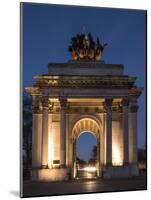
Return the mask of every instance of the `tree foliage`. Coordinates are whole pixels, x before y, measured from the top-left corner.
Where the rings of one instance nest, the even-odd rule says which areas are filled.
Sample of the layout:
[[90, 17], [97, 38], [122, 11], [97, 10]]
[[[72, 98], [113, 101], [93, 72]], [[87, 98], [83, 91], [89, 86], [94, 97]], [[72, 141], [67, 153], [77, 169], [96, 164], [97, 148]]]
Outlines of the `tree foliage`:
[[32, 101], [31, 97], [27, 95], [24, 92], [23, 97], [23, 164], [25, 169], [29, 169], [31, 166], [31, 159], [32, 143], [32, 111], [31, 107], [32, 105]]

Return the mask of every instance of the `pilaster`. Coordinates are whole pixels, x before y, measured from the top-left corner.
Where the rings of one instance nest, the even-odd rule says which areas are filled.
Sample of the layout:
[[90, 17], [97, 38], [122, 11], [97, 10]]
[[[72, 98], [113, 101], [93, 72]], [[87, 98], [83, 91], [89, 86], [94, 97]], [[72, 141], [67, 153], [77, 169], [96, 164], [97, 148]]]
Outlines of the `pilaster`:
[[47, 168], [48, 166], [48, 110], [49, 112], [48, 103], [48, 97], [43, 97], [42, 101], [43, 111], [42, 127], [42, 168]]
[[122, 102], [123, 110], [123, 155], [124, 163], [123, 161], [124, 165], [130, 164], [129, 163], [129, 136], [128, 121], [128, 108], [129, 102], [128, 98], [123, 98]]
[[107, 112], [106, 117], [106, 165], [108, 166], [112, 166], [112, 103], [113, 99], [107, 99], [105, 100], [106, 114]]
[[32, 113], [32, 168], [40, 168], [41, 166], [41, 148], [42, 132], [42, 110], [40, 98], [37, 96], [33, 96]]
[[66, 113], [67, 99], [64, 97], [59, 99], [60, 103], [60, 167], [66, 167]]

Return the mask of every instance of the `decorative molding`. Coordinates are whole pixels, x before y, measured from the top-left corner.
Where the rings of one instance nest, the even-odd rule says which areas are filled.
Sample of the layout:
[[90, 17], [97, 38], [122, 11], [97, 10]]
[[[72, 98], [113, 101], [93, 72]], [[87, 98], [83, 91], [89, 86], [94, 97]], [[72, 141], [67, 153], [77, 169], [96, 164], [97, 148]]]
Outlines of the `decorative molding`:
[[127, 98], [123, 98], [122, 101], [122, 106], [128, 106], [129, 104], [129, 99]]
[[47, 108], [48, 110], [49, 106], [49, 100], [47, 96], [43, 96], [45, 97], [42, 97], [42, 104], [43, 108]]
[[124, 89], [130, 89], [132, 86], [135, 80], [135, 78], [133, 77], [126, 77], [116, 76], [112, 77], [100, 76], [87, 76], [80, 78], [78, 77], [64, 76], [60, 79], [53, 79], [50, 75], [49, 79], [47, 76], [46, 80], [44, 77], [40, 77], [35, 80], [37, 80], [36, 85], [38, 89], [38, 87], [59, 88], [102, 88], [106, 89], [108, 88], [115, 89], [113, 88]]
[[67, 106], [67, 98], [63, 97], [60, 97], [59, 99], [61, 108], [66, 108]]
[[42, 114], [42, 109], [39, 108], [39, 106], [35, 107], [37, 106], [33, 106], [32, 109], [32, 113], [35, 114]]
[[144, 88], [142, 87], [134, 87], [129, 90], [129, 95], [130, 97], [134, 97], [138, 98], [141, 94]]
[[122, 108], [120, 104], [119, 105], [113, 106], [112, 107], [112, 112], [117, 113], [121, 113], [122, 112]]
[[54, 102], [50, 101], [52, 100], [48, 98], [48, 113], [53, 113], [54, 109]]
[[89, 107], [85, 107], [84, 109], [84, 113], [85, 111], [86, 113], [90, 111]]
[[130, 108], [130, 112], [132, 113], [136, 113], [138, 110], [139, 106], [137, 105], [131, 105]]
[[41, 91], [40, 91], [39, 87], [25, 87], [25, 91], [30, 95], [33, 96], [37, 96], [41, 95]]
[[32, 113], [35, 114], [41, 114], [42, 112], [42, 106], [41, 97], [37, 96], [33, 96], [32, 109]]
[[108, 98], [106, 99], [105, 100], [105, 107], [111, 107], [112, 105], [113, 99], [112, 98]]
[[88, 107], [81, 106], [83, 107], [68, 107], [67, 109], [68, 113], [86, 113], [90, 114], [99, 113], [104, 113], [105, 111], [104, 107], [98, 108], [100, 107], [93, 107], [89, 106], [91, 107], [87, 106]]

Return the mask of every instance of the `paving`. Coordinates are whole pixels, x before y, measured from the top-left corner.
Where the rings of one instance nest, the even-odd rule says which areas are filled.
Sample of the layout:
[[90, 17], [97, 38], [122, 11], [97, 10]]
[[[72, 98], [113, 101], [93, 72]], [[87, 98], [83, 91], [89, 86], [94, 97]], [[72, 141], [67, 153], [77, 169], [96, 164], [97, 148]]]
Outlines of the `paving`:
[[141, 175], [141, 176], [133, 178], [125, 179], [114, 179], [110, 180], [96, 179], [81, 179], [68, 181], [60, 182], [42, 182], [24, 181], [23, 192], [23, 196], [26, 197], [40, 196], [57, 195], [75, 194], [92, 193], [105, 192], [124, 191], [141, 190], [145, 190], [147, 189], [146, 182], [146, 177], [145, 175]]

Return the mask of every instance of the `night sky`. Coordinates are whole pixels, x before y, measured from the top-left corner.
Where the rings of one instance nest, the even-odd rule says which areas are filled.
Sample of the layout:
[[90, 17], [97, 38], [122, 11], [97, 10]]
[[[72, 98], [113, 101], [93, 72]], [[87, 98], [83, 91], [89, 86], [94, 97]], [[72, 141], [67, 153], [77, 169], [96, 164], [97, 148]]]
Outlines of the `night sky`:
[[[92, 154], [93, 148], [94, 146], [98, 146], [97, 145], [96, 137], [90, 133], [89, 132], [85, 132], [81, 134], [77, 141], [77, 157], [86, 161], [88, 161], [91, 157], [92, 159]], [[83, 144], [87, 143], [86, 144], [86, 145]]]
[[[36, 4], [24, 3], [23, 6], [23, 86], [31, 86], [33, 83], [32, 76], [36, 75], [47, 74], [47, 64], [50, 62], [66, 62], [70, 59], [70, 55], [67, 49], [70, 42], [71, 37], [76, 35], [77, 33], [81, 33], [84, 26], [86, 33], [91, 32], [95, 40], [98, 36], [103, 43], [108, 43], [108, 46], [104, 52], [103, 57], [104, 63], [117, 64], [124, 64], [124, 71], [126, 75], [135, 76], [137, 77], [136, 85], [145, 87], [143, 93], [139, 99], [138, 124], [138, 146], [143, 148], [145, 144], [146, 126], [146, 115], [145, 111], [146, 101], [146, 90], [145, 86], [146, 82], [146, 19], [146, 12], [141, 10], [112, 9], [85, 7], [61, 6], [43, 4]], [[81, 139], [81, 146], [86, 145], [86, 141]]]

